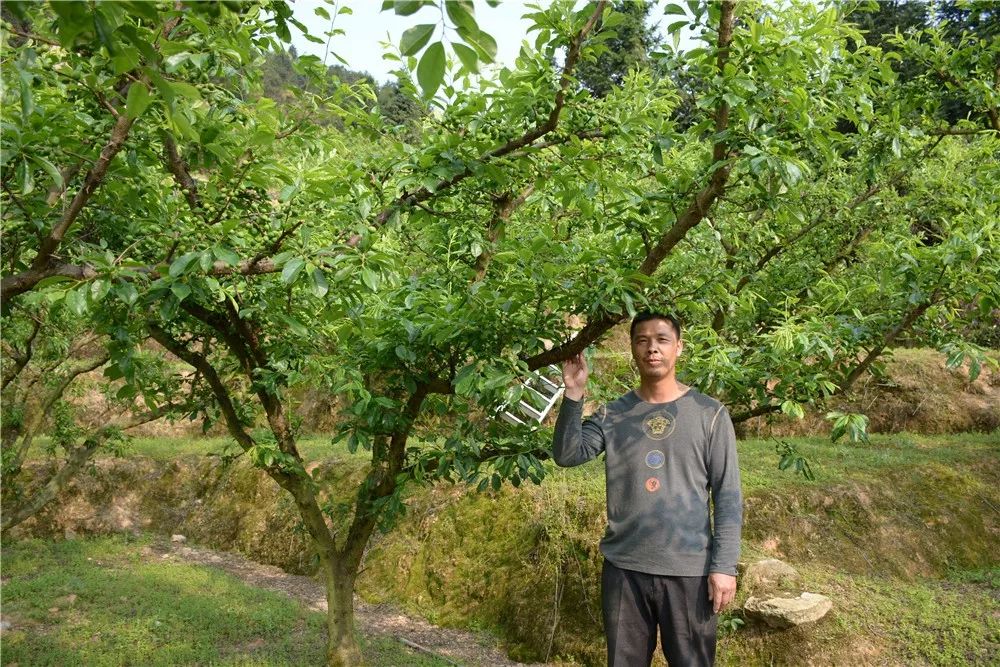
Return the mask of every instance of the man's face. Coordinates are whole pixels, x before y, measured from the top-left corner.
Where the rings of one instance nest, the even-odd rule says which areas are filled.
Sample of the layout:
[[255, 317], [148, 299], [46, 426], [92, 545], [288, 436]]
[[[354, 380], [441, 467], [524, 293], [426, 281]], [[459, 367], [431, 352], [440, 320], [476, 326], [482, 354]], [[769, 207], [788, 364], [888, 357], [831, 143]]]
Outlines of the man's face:
[[670, 322], [658, 318], [638, 323], [631, 341], [631, 349], [641, 377], [646, 380], [656, 380], [673, 375], [677, 357], [681, 352], [683, 345]]

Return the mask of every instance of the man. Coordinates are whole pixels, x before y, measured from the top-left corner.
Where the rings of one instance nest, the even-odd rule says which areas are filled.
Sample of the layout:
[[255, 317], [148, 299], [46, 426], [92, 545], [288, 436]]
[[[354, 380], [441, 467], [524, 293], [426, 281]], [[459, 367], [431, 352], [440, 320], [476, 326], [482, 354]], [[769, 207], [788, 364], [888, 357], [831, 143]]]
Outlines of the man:
[[[668, 314], [646, 312], [636, 315], [631, 326], [631, 351], [640, 375], [639, 387], [604, 407], [581, 423], [588, 369], [582, 353], [563, 364], [565, 391], [555, 430], [553, 455], [560, 466], [577, 466], [605, 452], [608, 527], [600, 546], [605, 559], [602, 572], [602, 604], [608, 647], [608, 665], [616, 667], [649, 666], [655, 649], [657, 626], [661, 634], [664, 654], [671, 667], [714, 664], [718, 612], [734, 600], [742, 518], [742, 501], [733, 426], [726, 408], [720, 403], [676, 381], [675, 364], [683, 348], [680, 321]], [[714, 511], [710, 520], [710, 493]]]

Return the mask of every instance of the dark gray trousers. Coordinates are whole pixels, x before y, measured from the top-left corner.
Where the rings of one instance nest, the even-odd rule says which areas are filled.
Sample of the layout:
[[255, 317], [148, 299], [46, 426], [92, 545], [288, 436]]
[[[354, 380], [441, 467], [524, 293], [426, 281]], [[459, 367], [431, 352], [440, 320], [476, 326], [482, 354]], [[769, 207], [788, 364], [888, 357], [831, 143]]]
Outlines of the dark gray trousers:
[[605, 559], [602, 571], [602, 604], [608, 648], [608, 667], [649, 667], [656, 647], [658, 627], [660, 632], [664, 656], [671, 667], [712, 666], [715, 659], [717, 620], [708, 597], [708, 577], [661, 576], [620, 569]]

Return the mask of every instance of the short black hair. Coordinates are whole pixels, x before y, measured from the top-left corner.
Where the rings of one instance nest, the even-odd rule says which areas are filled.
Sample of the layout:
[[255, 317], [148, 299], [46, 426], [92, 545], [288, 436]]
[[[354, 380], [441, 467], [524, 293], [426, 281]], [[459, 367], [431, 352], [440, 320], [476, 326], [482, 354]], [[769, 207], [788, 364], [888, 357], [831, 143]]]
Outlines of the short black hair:
[[652, 320], [663, 320], [671, 324], [677, 336], [680, 340], [682, 327], [680, 320], [674, 315], [666, 313], [654, 311], [641, 311], [635, 315], [632, 321], [630, 329], [630, 340], [634, 337], [634, 333], [637, 327], [640, 323]]

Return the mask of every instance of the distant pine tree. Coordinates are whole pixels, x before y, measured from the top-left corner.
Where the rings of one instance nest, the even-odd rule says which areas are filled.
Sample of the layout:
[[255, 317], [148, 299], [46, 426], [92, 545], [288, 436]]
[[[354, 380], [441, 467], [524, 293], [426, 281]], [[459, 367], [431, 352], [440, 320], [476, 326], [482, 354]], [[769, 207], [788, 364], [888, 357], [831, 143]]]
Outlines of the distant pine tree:
[[614, 5], [614, 10], [625, 17], [624, 21], [614, 26], [615, 37], [604, 42], [606, 50], [594, 60], [582, 61], [577, 68], [577, 76], [582, 85], [596, 97], [605, 97], [612, 89], [621, 85], [625, 77], [631, 69], [649, 64], [649, 52], [658, 45], [660, 41], [655, 29], [648, 21], [653, 5], [645, 0], [618, 0]]

